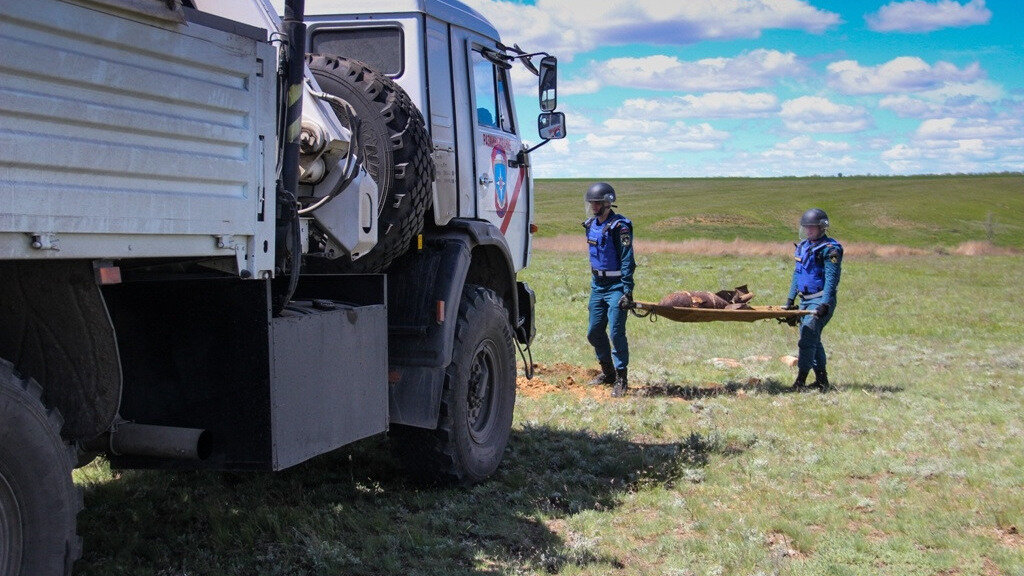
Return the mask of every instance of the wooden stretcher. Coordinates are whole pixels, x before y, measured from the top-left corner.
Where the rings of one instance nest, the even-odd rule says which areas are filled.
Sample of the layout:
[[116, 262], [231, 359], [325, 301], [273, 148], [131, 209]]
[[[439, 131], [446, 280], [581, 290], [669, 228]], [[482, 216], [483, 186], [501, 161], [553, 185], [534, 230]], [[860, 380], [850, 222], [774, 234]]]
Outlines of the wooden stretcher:
[[652, 314], [679, 322], [694, 322], [735, 321], [750, 322], [766, 319], [774, 319], [787, 320], [814, 313], [814, 310], [787, 310], [779, 306], [753, 306], [748, 309], [715, 309], [709, 308], [664, 306], [649, 302], [635, 301], [635, 314], [643, 318]]

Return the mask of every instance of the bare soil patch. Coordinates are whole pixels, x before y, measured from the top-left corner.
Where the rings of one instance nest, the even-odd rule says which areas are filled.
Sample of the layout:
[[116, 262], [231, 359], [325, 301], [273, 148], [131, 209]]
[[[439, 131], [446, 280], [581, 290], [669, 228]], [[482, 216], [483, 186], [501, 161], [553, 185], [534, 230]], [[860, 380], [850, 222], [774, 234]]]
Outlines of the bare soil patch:
[[595, 368], [585, 368], [566, 363], [556, 363], [551, 365], [534, 363], [534, 378], [529, 380], [521, 376], [517, 377], [517, 392], [528, 397], [537, 397], [556, 392], [567, 392], [578, 398], [592, 398], [598, 400], [611, 400], [611, 385], [604, 385], [588, 386], [587, 383], [598, 375], [599, 370]]
[[[595, 368], [586, 368], [566, 363], [543, 364], [534, 363], [534, 378], [529, 380], [522, 376], [517, 376], [517, 394], [524, 396], [534, 398], [554, 393], [568, 393], [579, 399], [588, 398], [600, 401], [611, 401], [612, 385], [587, 385], [600, 371]], [[628, 394], [632, 396], [645, 397], [661, 397], [683, 401], [690, 401], [724, 395], [743, 397], [753, 393], [776, 390], [778, 386], [778, 382], [752, 377], [742, 381], [734, 382], [706, 382], [698, 384], [646, 383], [642, 385], [633, 382], [630, 386]], [[747, 357], [742, 362], [764, 362], [771, 357]]]
[[794, 542], [785, 534], [780, 532], [772, 532], [768, 534], [766, 541], [766, 546], [778, 557], [790, 558], [798, 560], [804, 559], [808, 556], [798, 549]]

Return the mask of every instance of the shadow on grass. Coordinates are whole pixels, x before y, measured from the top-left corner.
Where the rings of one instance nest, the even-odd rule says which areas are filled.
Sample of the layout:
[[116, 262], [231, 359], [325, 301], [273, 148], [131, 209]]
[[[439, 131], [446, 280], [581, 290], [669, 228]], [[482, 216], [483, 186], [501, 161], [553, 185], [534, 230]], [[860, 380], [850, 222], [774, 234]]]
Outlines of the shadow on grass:
[[852, 390], [861, 391], [874, 394], [886, 393], [890, 394], [903, 392], [905, 388], [901, 386], [878, 385], [867, 383], [851, 383], [847, 384], [842, 384], [837, 387], [841, 390]]
[[712, 384], [703, 386], [690, 384], [658, 384], [635, 388], [632, 393], [638, 396], [649, 397], [672, 397], [692, 400], [706, 398], [743, 393], [782, 394], [800, 392], [789, 386], [784, 386], [778, 381], [774, 379], [767, 379], [754, 382], [729, 382], [719, 385]]
[[85, 486], [86, 510], [79, 516], [79, 531], [85, 540], [85, 557], [76, 565], [78, 575], [354, 575], [402, 575], [556, 573], [573, 564], [607, 572], [624, 567], [622, 559], [604, 554], [597, 540], [564, 535], [565, 519], [578, 513], [613, 509], [625, 494], [652, 485], [670, 486], [678, 482], [699, 481], [710, 455], [734, 453], [716, 436], [693, 434], [682, 443], [648, 444], [628, 441], [617, 435], [599, 435], [541, 427], [514, 430], [502, 466], [492, 480], [471, 488], [427, 488], [405, 480], [384, 439], [369, 439], [281, 473], [226, 474], [209, 472], [163, 473], [144, 471], [115, 472], [115, 479]]
[[791, 385], [784, 385], [774, 378], [752, 382], [729, 382], [719, 385], [658, 384], [639, 387], [632, 389], [632, 395], [644, 397], [670, 397], [691, 400], [722, 396], [733, 396], [752, 393], [773, 395], [786, 394], [830, 394], [850, 390], [857, 390], [872, 393], [895, 393], [904, 391], [903, 387], [893, 386], [882, 386], [859, 383], [838, 383], [823, 392], [818, 388], [806, 387], [801, 389], [795, 388]]

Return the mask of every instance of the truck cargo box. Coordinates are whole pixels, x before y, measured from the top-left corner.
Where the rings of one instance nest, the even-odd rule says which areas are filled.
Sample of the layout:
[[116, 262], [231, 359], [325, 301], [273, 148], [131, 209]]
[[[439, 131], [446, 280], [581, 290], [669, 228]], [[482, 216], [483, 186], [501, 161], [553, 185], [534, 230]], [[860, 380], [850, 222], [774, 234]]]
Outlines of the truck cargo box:
[[266, 31], [188, 11], [152, 15], [161, 5], [134, 12], [131, 3], [118, 0], [85, 1], [74, 4], [56, 0], [30, 2], [5, 2], [0, 14], [0, 188], [0, 258], [104, 258], [225, 256], [235, 258], [238, 268], [257, 278], [273, 269], [275, 133], [275, 49], [266, 42]]

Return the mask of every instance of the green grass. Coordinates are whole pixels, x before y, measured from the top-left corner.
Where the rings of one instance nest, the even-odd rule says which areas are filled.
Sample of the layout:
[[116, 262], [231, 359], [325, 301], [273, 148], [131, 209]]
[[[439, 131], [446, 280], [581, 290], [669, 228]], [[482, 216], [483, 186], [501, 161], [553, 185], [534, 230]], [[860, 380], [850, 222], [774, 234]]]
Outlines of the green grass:
[[[736, 178], [611, 180], [619, 195], [619, 210], [634, 221], [638, 238], [664, 240], [706, 238], [730, 241], [736, 238], [759, 241], [784, 241], [796, 236], [799, 216], [807, 207], [824, 207], [833, 222], [833, 235], [845, 241], [904, 245], [921, 248], [952, 247], [967, 241], [991, 241], [997, 245], [1024, 248], [1024, 174], [991, 175], [816, 178]], [[582, 233], [579, 224], [586, 216], [583, 195], [592, 180], [537, 180], [536, 185], [536, 219], [540, 237]]]
[[[556, 370], [545, 375], [556, 390], [537, 397], [519, 396], [513, 433], [503, 466], [492, 480], [471, 489], [421, 487], [404, 480], [383, 439], [369, 439], [279, 474], [111, 472], [101, 460], [76, 472], [88, 506], [79, 519], [86, 550], [77, 575], [263, 575], [610, 574], [643, 575], [1024, 574], [1024, 381], [1024, 312], [1016, 289], [1024, 280], [1021, 257], [936, 257], [846, 260], [838, 310], [825, 332], [836, 393], [792, 394], [787, 389], [793, 373], [776, 358], [795, 351], [796, 333], [773, 322], [689, 324], [629, 319], [633, 384], [651, 393], [615, 400], [579, 395]], [[587, 275], [585, 258], [539, 252], [525, 277], [538, 292], [538, 336], [532, 352], [538, 363], [595, 364], [585, 339]], [[706, 258], [658, 254], [641, 256], [636, 297], [654, 299], [673, 289], [719, 289], [747, 282], [762, 305], [781, 301], [792, 263], [782, 258]], [[716, 356], [742, 360], [740, 368], [718, 369], [709, 360]]]

